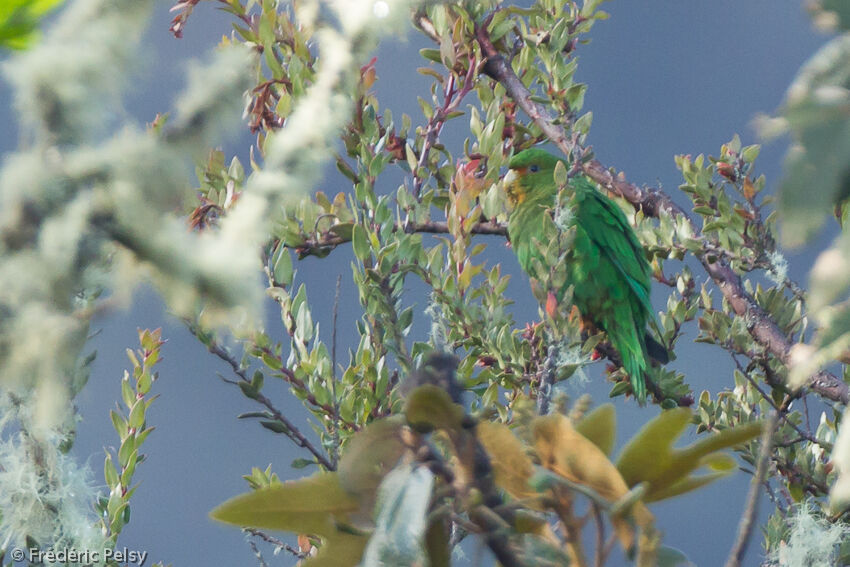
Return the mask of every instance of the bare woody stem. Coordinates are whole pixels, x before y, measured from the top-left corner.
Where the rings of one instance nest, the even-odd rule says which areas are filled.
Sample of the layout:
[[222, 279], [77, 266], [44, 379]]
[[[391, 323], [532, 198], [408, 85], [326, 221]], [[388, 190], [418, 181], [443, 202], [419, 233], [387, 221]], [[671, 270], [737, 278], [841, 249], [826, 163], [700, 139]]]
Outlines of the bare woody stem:
[[[303, 257], [318, 254], [349, 242], [350, 238], [345, 238], [331, 232], [327, 232], [308, 239], [294, 249]], [[436, 234], [449, 234], [447, 221], [429, 221], [421, 223], [412, 223], [408, 225], [399, 224], [395, 226], [394, 231], [405, 232]], [[507, 230], [505, 225], [495, 222], [488, 221], [474, 225], [470, 230], [472, 234], [506, 236]]]
[[[268, 410], [268, 414], [275, 420], [282, 424], [285, 428], [284, 434], [298, 446], [303, 448], [312, 454], [318, 464], [330, 471], [336, 470], [335, 464], [331, 462], [325, 454], [313, 445], [283, 413], [274, 406], [273, 402], [261, 393], [256, 391], [254, 399]], [[209, 342], [208, 350], [220, 359], [228, 364], [238, 380], [223, 379], [228, 383], [238, 385], [239, 382], [252, 383], [246, 371], [226, 349], [213, 340]], [[198, 329], [188, 321], [186, 321], [189, 331], [197, 337]]]
[[[703, 266], [736, 314], [746, 321], [749, 334], [762, 346], [786, 365], [789, 361], [790, 341], [773, 319], [744, 288], [741, 278], [725, 261], [719, 260], [712, 262], [704, 256], [699, 258]], [[576, 143], [566, 132], [549, 110], [532, 99], [532, 95], [513, 70], [510, 64], [489, 39], [486, 21], [477, 27], [476, 36], [483, 53], [487, 58], [482, 68], [483, 72], [503, 86], [507, 93], [530, 118], [541, 128], [542, 132], [568, 156], [576, 150]], [[627, 181], [622, 174], [616, 176], [597, 160], [593, 159], [582, 164], [583, 172], [608, 191], [622, 197], [643, 211], [647, 216], [658, 217], [662, 214], [684, 219], [692, 225], [689, 215], [665, 193], [656, 189], [643, 189]], [[810, 378], [807, 384], [812, 390], [825, 398], [847, 404], [850, 400], [850, 388], [839, 378], [822, 370]]]
[[422, 173], [427, 164], [430, 151], [437, 142], [443, 127], [450, 114], [458, 109], [465, 96], [472, 90], [478, 70], [478, 63], [470, 58], [468, 70], [460, 90], [457, 89], [457, 80], [454, 74], [449, 74], [444, 90], [444, 104], [436, 110], [428, 123], [422, 149], [413, 174], [413, 196], [419, 200], [424, 181]]
[[770, 462], [773, 436], [779, 421], [779, 416], [783, 409], [772, 411], [764, 427], [761, 438], [756, 471], [752, 479], [743, 515], [740, 521], [737, 537], [725, 567], [739, 567], [744, 556], [755, 524], [757, 508], [762, 485], [765, 481]]

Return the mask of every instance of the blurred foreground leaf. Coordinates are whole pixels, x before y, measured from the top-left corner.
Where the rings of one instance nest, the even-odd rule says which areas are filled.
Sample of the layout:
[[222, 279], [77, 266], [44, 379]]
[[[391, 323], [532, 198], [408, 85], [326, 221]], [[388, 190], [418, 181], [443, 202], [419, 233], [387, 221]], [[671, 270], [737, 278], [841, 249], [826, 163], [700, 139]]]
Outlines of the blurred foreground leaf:
[[[629, 487], [615, 466], [597, 446], [575, 430], [569, 419], [561, 415], [554, 414], [535, 419], [533, 423], [534, 444], [542, 466], [572, 482], [587, 487], [609, 502], [614, 503], [629, 494]], [[622, 546], [628, 551], [633, 549], [636, 541], [636, 534], [630, 522], [621, 517], [613, 517], [612, 521]], [[636, 502], [631, 511], [637, 525], [642, 528], [651, 527], [654, 522], [653, 516], [641, 502]], [[561, 506], [569, 506], [569, 502], [563, 501]]]
[[600, 406], [587, 414], [576, 425], [576, 430], [602, 450], [606, 455], [610, 455], [613, 450], [616, 438], [616, 412], [613, 404], [608, 403]]
[[446, 390], [432, 384], [425, 384], [417, 388], [409, 394], [405, 411], [408, 422], [416, 431], [427, 432], [437, 429], [444, 429], [451, 430], [460, 428], [465, 412], [462, 406], [454, 402]]
[[391, 567], [424, 564], [425, 559], [422, 545], [425, 539], [427, 512], [435, 477], [427, 467], [406, 464], [391, 471], [384, 479], [380, 486], [378, 499], [376, 527], [363, 556], [363, 565], [379, 567]]
[[850, 29], [850, 4], [844, 0], [811, 0], [806, 6], [812, 16], [814, 23], [820, 28], [826, 31], [846, 30]]
[[38, 27], [40, 22], [45, 15], [62, 4], [65, 0], [3, 0], [0, 4], [0, 48], [20, 50], [26, 49], [39, 36]]
[[494, 472], [496, 484], [514, 498], [519, 499], [531, 498], [538, 494], [530, 488], [528, 482], [534, 472], [532, 462], [525, 452], [524, 446], [505, 424], [491, 422], [480, 422], [476, 428], [476, 432], [479, 441], [488, 453]]
[[[634, 486], [642, 482], [650, 483], [644, 500], [650, 502], [667, 498], [693, 490], [731, 473], [735, 468], [735, 463], [731, 456], [717, 452], [739, 445], [757, 437], [762, 429], [762, 423], [748, 423], [718, 432], [682, 449], [674, 449], [673, 445], [691, 422], [692, 414], [686, 407], [663, 412], [642, 428], [624, 447], [617, 462], [618, 469], [629, 486]], [[691, 476], [691, 472], [703, 467], [709, 468], [712, 472], [699, 476]]]
[[321, 536], [324, 542], [317, 556], [306, 561], [302, 567], [350, 567], [358, 563], [368, 540], [368, 536], [359, 534], [352, 528], [346, 525], [348, 515], [358, 510], [360, 502], [350, 496], [343, 488], [336, 473], [320, 473], [310, 477], [264, 488], [232, 498], [212, 511], [211, 516], [217, 520], [237, 525]]
[[768, 138], [789, 130], [795, 142], [784, 159], [784, 178], [780, 187], [780, 209], [783, 215], [782, 240], [789, 246], [800, 245], [813, 236], [835, 204], [848, 196], [848, 181], [850, 149], [850, 116], [847, 112], [850, 98], [850, 36], [839, 36], [828, 43], [806, 62], [787, 91], [786, 100], [781, 111], [782, 118], [765, 121], [762, 125], [762, 134]]
[[373, 498], [385, 475], [394, 468], [405, 449], [401, 436], [403, 422], [395, 416], [373, 422], [354, 436], [346, 447], [339, 465], [339, 478], [341, 486], [351, 495], [359, 497], [368, 497]]

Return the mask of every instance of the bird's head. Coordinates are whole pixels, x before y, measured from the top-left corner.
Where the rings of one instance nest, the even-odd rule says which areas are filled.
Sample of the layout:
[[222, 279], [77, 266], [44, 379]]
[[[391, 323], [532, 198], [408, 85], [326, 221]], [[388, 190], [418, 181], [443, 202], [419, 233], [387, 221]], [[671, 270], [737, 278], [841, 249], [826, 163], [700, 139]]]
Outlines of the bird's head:
[[508, 195], [509, 200], [515, 205], [522, 203], [528, 198], [535, 197], [537, 192], [544, 193], [548, 195], [554, 194], [555, 190], [554, 177], [554, 171], [557, 163], [563, 160], [540, 148], [529, 148], [514, 155], [509, 162], [509, 171], [503, 179], [503, 184]]

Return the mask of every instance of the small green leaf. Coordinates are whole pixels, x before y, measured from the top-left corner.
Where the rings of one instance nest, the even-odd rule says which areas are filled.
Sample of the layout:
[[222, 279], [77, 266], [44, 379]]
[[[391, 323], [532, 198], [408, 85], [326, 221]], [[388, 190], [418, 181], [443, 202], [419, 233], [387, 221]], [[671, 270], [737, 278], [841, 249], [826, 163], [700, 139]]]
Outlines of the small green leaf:
[[428, 48], [424, 48], [419, 51], [420, 55], [425, 59], [437, 63], [441, 63], [441, 57], [439, 49]]
[[287, 287], [291, 285], [293, 276], [293, 266], [291, 256], [288, 249], [281, 242], [276, 250], [273, 268], [273, 272], [275, 283]]
[[244, 396], [250, 399], [256, 399], [258, 396], [258, 392], [250, 382], [240, 381], [239, 380], [238, 385]]
[[251, 382], [251, 385], [254, 390], [258, 392], [263, 388], [264, 382], [264, 374], [258, 370], [254, 372]]
[[554, 180], [557, 186], [563, 187], [567, 184], [568, 180], [567, 171], [566, 166], [563, 161], [558, 161], [555, 166], [554, 173]]
[[757, 158], [760, 152], [761, 146], [759, 145], [751, 145], [742, 149], [741, 156], [746, 163], [753, 163]]
[[684, 553], [674, 548], [665, 546], [661, 546], [657, 551], [656, 562], [656, 567], [696, 567], [687, 557]]
[[127, 423], [129, 427], [138, 430], [144, 425], [145, 413], [145, 405], [144, 400], [138, 399], [131, 409]]
[[316, 461], [312, 459], [296, 458], [291, 463], [291, 467], [299, 470], [307, 467], [316, 464]]
[[279, 434], [285, 434], [289, 432], [289, 428], [283, 423], [279, 421], [273, 420], [262, 420], [260, 422], [261, 426], [269, 430]]
[[118, 473], [113, 462], [112, 456], [108, 453], [104, 461], [104, 479], [107, 485], [110, 489], [116, 486], [119, 482], [119, 478]]
[[329, 231], [338, 236], [342, 239], [348, 241], [352, 239], [353, 235], [353, 231], [354, 223], [348, 222], [342, 222], [334, 225], [329, 228]]
[[110, 410], [110, 417], [114, 428], [122, 440], [127, 434], [127, 423], [124, 419], [119, 413], [114, 410]]
[[371, 256], [371, 248], [368, 235], [364, 227], [359, 224], [354, 224], [352, 231], [352, 245], [355, 256], [361, 261], [364, 261]]

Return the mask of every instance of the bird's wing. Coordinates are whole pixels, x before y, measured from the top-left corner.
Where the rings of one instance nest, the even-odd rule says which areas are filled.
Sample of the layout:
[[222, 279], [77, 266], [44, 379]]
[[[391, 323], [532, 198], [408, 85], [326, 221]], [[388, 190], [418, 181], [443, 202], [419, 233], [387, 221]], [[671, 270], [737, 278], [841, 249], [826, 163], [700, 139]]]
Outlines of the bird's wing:
[[595, 189], [593, 184], [585, 178], [574, 178], [571, 182], [575, 189], [579, 201], [576, 213], [577, 220], [593, 242], [598, 246], [600, 250], [617, 269], [627, 283], [650, 320], [655, 319], [651, 316], [653, 312], [650, 297], [650, 268], [641, 245], [623, 213], [616, 204]]

